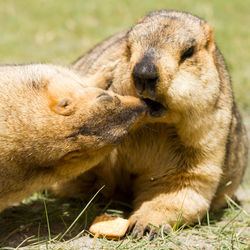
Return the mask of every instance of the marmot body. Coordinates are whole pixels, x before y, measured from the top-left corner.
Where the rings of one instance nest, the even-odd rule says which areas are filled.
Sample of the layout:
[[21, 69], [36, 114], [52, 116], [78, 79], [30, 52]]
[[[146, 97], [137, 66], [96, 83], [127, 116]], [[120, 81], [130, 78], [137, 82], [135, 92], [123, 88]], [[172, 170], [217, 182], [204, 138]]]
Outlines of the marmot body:
[[57, 182], [62, 182], [70, 179], [85, 171], [103, 159], [127, 134], [131, 126], [141, 118], [145, 112], [147, 106], [140, 99], [133, 97], [123, 97], [101, 89], [85, 87], [86, 82], [75, 73], [66, 68], [49, 65], [28, 65], [24, 66], [0, 66], [0, 211], [12, 204], [21, 200], [34, 192], [47, 188]]
[[[118, 94], [139, 96], [151, 105], [151, 113], [156, 117], [132, 134], [97, 167], [80, 177], [78, 183], [68, 183], [84, 193], [85, 187], [80, 180], [94, 180], [91, 184], [96, 183], [96, 190], [105, 183], [107, 188], [103, 192], [104, 196], [111, 196], [118, 190], [125, 192], [132, 190], [134, 210], [129, 220], [135, 224], [134, 231], [135, 236], [141, 236], [149, 224], [157, 226], [165, 223], [173, 226], [180, 217], [182, 224], [191, 224], [196, 222], [204, 216], [208, 209], [220, 209], [226, 205], [225, 194], [232, 198], [241, 181], [247, 164], [247, 136], [235, 103], [232, 91], [229, 74], [222, 56], [215, 44], [213, 37], [213, 31], [205, 21], [187, 13], [163, 10], [150, 13], [139, 21], [131, 30], [116, 35], [96, 47], [73, 64], [73, 68], [85, 74], [92, 74], [98, 71], [101, 65], [106, 65], [106, 71], [111, 73], [110, 81], [102, 88], [109, 88]], [[62, 186], [60, 193], [67, 195], [67, 191]]]

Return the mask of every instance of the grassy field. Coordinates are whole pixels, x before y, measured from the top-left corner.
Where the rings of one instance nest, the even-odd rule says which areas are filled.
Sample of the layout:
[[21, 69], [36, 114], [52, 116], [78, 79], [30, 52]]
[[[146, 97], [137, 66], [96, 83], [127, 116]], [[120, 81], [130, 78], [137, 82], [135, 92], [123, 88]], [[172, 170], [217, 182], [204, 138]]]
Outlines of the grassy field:
[[215, 30], [215, 34], [216, 40], [224, 55], [228, 64], [231, 73], [236, 96], [238, 101], [242, 108], [250, 110], [250, 101], [249, 97], [250, 87], [250, 75], [248, 71], [250, 59], [250, 38], [249, 29], [250, 17], [249, 12], [250, 0], [239, 1], [235, 0], [207, 0], [203, 1], [189, 0], [181, 0], [177, 1], [165, 0], [95, 0], [91, 1], [81, 0], [55, 0], [51, 1], [47, 0], [5, 0], [0, 2], [0, 31], [1, 35], [0, 44], [0, 63], [9, 63], [46, 62], [64, 64], [68, 64], [90, 48], [95, 44], [118, 31], [128, 28], [134, 24], [136, 20], [149, 11], [165, 8], [182, 10], [191, 12], [207, 20]]
[[[249, 10], [250, 0], [239, 1], [235, 0], [180, 0], [176, 1], [168, 0], [71, 0], [1, 0], [0, 5], [0, 64], [9, 64], [42, 62], [68, 65], [78, 57], [99, 42], [118, 31], [128, 28], [134, 24], [136, 20], [149, 11], [166, 8], [188, 11], [205, 19], [214, 27], [216, 41], [224, 55], [231, 73], [236, 99], [245, 118], [249, 133], [250, 129], [250, 74], [248, 70], [250, 66], [250, 33], [249, 29], [250, 17]], [[120, 204], [101, 204], [93, 202], [63, 239], [59, 240], [62, 235], [80, 213], [85, 205], [79, 201], [57, 201], [42, 194], [36, 194], [27, 200], [27, 204], [9, 209], [0, 215], [0, 245], [4, 249], [14, 249], [20, 245], [35, 244], [34, 249], [42, 248], [61, 249], [93, 248], [146, 249], [150, 248], [167, 249], [212, 249], [243, 249], [250, 245], [250, 171], [248, 170], [239, 194], [243, 200], [242, 207], [238, 208], [229, 202], [231, 206], [220, 214], [208, 216], [200, 225], [190, 229], [179, 228], [176, 232], [166, 235], [162, 234], [159, 238], [151, 242], [146, 238], [136, 241], [128, 237], [119, 242], [93, 239], [83, 233], [96, 214], [104, 211], [121, 213], [130, 211]]]

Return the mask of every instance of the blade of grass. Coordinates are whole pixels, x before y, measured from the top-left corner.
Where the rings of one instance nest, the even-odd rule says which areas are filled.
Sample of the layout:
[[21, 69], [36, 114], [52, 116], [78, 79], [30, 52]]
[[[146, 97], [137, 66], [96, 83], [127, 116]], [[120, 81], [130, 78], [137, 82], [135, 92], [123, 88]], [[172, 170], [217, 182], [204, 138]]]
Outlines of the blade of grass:
[[64, 219], [63, 220], [63, 216], [60, 215], [60, 219], [61, 219], [66, 229], [67, 229], [67, 225]]
[[250, 216], [248, 212], [246, 211], [234, 201], [229, 197], [230, 196], [225, 195], [227, 199], [227, 201], [231, 203], [236, 207], [241, 210], [242, 210], [242, 211], [245, 215], [249, 217]]
[[242, 212], [242, 210], [241, 210], [231, 219], [230, 220], [230, 221], [223, 226], [220, 230], [220, 233], [222, 233], [226, 227], [238, 217]]
[[178, 213], [177, 218], [177, 220], [174, 226], [173, 227], [173, 232], [177, 231], [179, 228], [181, 223], [182, 217], [182, 215], [183, 213], [181, 209]]
[[88, 207], [98, 194], [104, 187], [105, 186], [102, 186], [91, 199], [80, 213], [73, 222], [70, 226], [62, 235], [59, 239], [60, 242], [64, 237], [70, 230], [75, 224], [81, 216], [86, 210]]
[[39, 223], [38, 230], [38, 241], [37, 239], [39, 245], [40, 243], [40, 235], [41, 223]]
[[101, 214], [105, 212], [109, 207], [112, 203], [112, 200], [110, 200], [103, 209], [102, 208]]
[[15, 249], [16, 250], [17, 250], [26, 242], [30, 239], [34, 237], [34, 235], [31, 236], [23, 240]]
[[210, 226], [210, 222], [209, 211], [207, 209], [207, 224], [209, 228]]
[[47, 211], [46, 202], [44, 198], [44, 205], [46, 218], [48, 230], [49, 238], [49, 243], [51, 243], [51, 237], [50, 228], [48, 215]]

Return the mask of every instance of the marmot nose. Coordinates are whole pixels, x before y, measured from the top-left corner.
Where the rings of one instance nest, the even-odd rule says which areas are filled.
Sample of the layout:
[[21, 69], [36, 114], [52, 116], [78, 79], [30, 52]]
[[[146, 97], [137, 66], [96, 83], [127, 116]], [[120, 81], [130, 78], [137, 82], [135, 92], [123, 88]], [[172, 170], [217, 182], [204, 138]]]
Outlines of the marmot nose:
[[148, 96], [149, 94], [149, 97], [153, 97], [155, 95], [156, 85], [158, 78], [158, 71], [156, 65], [150, 60], [146, 57], [144, 57], [140, 62], [135, 65], [132, 74], [135, 86], [138, 92], [141, 94], [145, 91]]

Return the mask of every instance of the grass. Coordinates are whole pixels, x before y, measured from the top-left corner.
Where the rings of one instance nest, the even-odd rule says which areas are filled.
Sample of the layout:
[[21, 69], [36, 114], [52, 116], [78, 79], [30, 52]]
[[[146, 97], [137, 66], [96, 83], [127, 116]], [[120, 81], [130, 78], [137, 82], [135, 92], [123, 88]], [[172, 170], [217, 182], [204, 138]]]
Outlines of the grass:
[[[166, 8], [188, 11], [206, 19], [214, 27], [216, 40], [227, 61], [231, 75], [236, 98], [250, 130], [250, 75], [248, 71], [250, 67], [250, 34], [249, 29], [250, 17], [249, 12], [250, 0], [241, 1], [233, 0], [180, 0], [176, 1], [168, 0], [95, 0], [91, 1], [75, 0], [70, 1], [64, 0], [5, 0], [0, 2], [0, 60], [1, 64], [41, 62], [68, 65], [78, 57], [99, 42], [118, 31], [128, 28], [134, 24], [136, 20], [149, 11]], [[190, 228], [178, 228], [168, 236], [162, 232], [159, 238], [149, 242], [147, 235], [141, 240], [134, 240], [127, 236], [124, 240], [115, 242], [102, 239], [90, 239], [86, 230], [96, 215], [105, 211], [109, 213], [117, 213], [125, 216], [130, 209], [114, 202], [104, 204], [93, 201], [88, 207], [82, 201], [58, 201], [42, 193], [35, 194], [27, 200], [20, 206], [5, 210], [0, 216], [0, 246], [4, 249], [15, 249], [27, 245], [34, 249], [44, 248], [55, 249], [74, 249], [86, 247], [113, 249], [146, 249], [150, 248], [163, 249], [199, 249], [203, 247], [207, 249], [246, 249], [250, 242], [250, 220], [249, 216], [250, 206], [250, 170], [247, 171], [241, 190], [241, 195], [243, 199], [242, 207], [238, 207], [229, 201], [229, 208], [216, 215], [208, 214], [207, 218], [194, 227]]]
[[166, 8], [183, 10], [191, 12], [205, 19], [214, 27], [216, 40], [225, 57], [231, 72], [236, 97], [238, 102], [242, 109], [250, 111], [250, 102], [249, 98], [250, 86], [250, 76], [248, 72], [250, 57], [250, 40], [249, 29], [250, 17], [249, 12], [250, 0], [239, 1], [235, 0], [206, 0], [202, 1], [196, 0], [180, 0], [176, 1], [168, 0], [97, 0], [89, 1], [75, 0], [71, 1], [63, 0], [38, 0], [34, 1], [30, 0], [5, 0], [0, 2], [0, 31], [1, 35], [0, 44], [0, 60], [3, 64], [10, 63], [49, 62], [51, 63], [68, 64], [74, 60], [97, 43], [118, 31], [129, 28], [143, 15], [148, 12], [153, 10]]
[[[29, 244], [24, 249], [81, 249], [84, 245], [89, 249], [92, 247], [96, 248], [113, 249], [186, 249], [247, 249], [250, 243], [250, 229], [249, 225], [250, 219], [250, 214], [243, 208], [232, 201], [228, 200], [229, 207], [217, 214], [209, 214], [200, 223], [193, 227], [178, 227], [172, 232], [166, 235], [162, 229], [159, 237], [150, 242], [148, 235], [140, 240], [133, 240], [131, 236], [127, 236], [121, 241], [115, 241], [103, 239], [90, 239], [85, 229], [89, 226], [95, 215], [100, 213], [104, 209], [105, 205], [93, 201], [82, 209], [83, 205], [80, 201], [56, 201], [48, 197], [42, 197], [28, 206], [24, 205], [6, 210], [1, 220], [6, 217], [6, 222], [8, 220], [17, 223], [11, 226], [13, 231], [6, 228], [1, 227], [0, 232], [1, 236], [9, 231], [5, 241], [11, 243], [10, 238], [17, 234], [16, 228], [20, 228], [18, 237], [20, 247], [24, 245]], [[123, 217], [125, 208], [123, 207], [119, 210], [116, 203], [110, 203], [110, 206], [105, 208], [105, 212], [112, 215], [117, 214]], [[47, 211], [50, 218], [50, 226], [51, 236], [48, 232], [46, 215]], [[4, 247], [0, 249], [17, 249], [15, 244], [11, 248], [10, 244], [9, 247]], [[43, 209], [43, 198], [47, 199], [46, 203], [47, 209]], [[37, 229], [41, 230], [39, 239], [35, 235]], [[24, 209], [27, 214], [24, 218], [20, 218], [24, 215]], [[66, 233], [70, 235], [62, 240]], [[29, 213], [26, 212], [29, 207]], [[0, 245], [4, 244], [3, 240]], [[77, 220], [73, 219], [77, 216]], [[30, 222], [28, 225], [26, 221]]]

